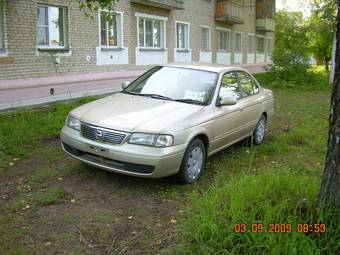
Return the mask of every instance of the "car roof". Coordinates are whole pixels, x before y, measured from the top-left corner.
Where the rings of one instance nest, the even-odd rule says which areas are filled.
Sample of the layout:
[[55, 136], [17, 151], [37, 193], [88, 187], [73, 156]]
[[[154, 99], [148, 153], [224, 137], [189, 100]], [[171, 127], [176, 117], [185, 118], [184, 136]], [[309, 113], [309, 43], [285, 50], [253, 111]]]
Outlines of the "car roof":
[[201, 65], [203, 64], [194, 64], [190, 63], [192, 64], [173, 64], [163, 65], [165, 66], [183, 68], [190, 68], [190, 69], [206, 71], [219, 73], [223, 73], [227, 71], [231, 71], [235, 70], [246, 71], [246, 70], [240, 67], [234, 66], [227, 66], [221, 65], [207, 64]]

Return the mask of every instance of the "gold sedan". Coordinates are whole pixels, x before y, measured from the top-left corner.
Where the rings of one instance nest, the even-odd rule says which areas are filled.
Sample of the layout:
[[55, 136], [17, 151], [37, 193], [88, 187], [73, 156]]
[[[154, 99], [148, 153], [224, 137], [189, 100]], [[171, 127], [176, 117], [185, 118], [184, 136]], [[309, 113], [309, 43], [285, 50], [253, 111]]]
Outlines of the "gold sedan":
[[185, 183], [192, 183], [198, 180], [203, 173], [205, 163], [208, 157], [229, 146], [247, 137], [252, 137], [254, 144], [258, 145], [264, 141], [266, 128], [274, 113], [274, 100], [272, 91], [262, 88], [252, 75], [242, 68], [205, 66], [188, 66], [169, 65], [154, 67], [131, 83], [124, 82], [122, 91], [79, 107], [71, 111], [61, 132], [62, 148], [71, 156], [86, 163], [105, 170], [134, 176], [156, 178], [177, 174], [179, 180]]

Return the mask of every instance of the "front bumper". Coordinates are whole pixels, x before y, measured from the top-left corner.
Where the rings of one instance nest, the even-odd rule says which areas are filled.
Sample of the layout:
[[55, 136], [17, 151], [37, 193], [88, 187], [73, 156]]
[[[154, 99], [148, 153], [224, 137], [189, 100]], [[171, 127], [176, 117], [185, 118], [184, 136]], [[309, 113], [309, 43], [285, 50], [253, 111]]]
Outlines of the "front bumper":
[[109, 171], [134, 176], [150, 178], [158, 178], [172, 175], [178, 172], [180, 167], [183, 156], [187, 145], [183, 144], [164, 148], [146, 147], [148, 146], [135, 145], [124, 142], [120, 145], [114, 145], [102, 143], [84, 138], [79, 132], [64, 125], [60, 135], [63, 149], [69, 155], [88, 164]]

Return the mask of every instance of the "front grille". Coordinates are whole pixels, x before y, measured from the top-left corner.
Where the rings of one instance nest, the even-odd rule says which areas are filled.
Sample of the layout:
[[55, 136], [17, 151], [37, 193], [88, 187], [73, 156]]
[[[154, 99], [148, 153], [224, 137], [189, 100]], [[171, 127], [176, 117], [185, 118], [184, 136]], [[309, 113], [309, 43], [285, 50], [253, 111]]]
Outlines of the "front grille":
[[118, 145], [122, 143], [127, 134], [125, 133], [120, 132], [103, 128], [90, 125], [83, 123], [81, 125], [81, 135], [86, 138], [92, 140], [110, 144]]

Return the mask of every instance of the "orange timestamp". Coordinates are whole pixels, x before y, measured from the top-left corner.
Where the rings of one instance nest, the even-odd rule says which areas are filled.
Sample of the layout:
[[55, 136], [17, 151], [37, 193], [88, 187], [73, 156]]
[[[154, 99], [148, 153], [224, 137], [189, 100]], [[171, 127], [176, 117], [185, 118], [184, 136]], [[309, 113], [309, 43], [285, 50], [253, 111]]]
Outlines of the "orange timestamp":
[[234, 227], [234, 232], [239, 233], [288, 233], [292, 232], [305, 233], [325, 233], [326, 231], [326, 225], [321, 223], [315, 224], [310, 224], [304, 223], [298, 224], [294, 227], [293, 225], [288, 223], [284, 224], [285, 223], [277, 224], [266, 224], [256, 223], [251, 225], [243, 224], [235, 224]]

